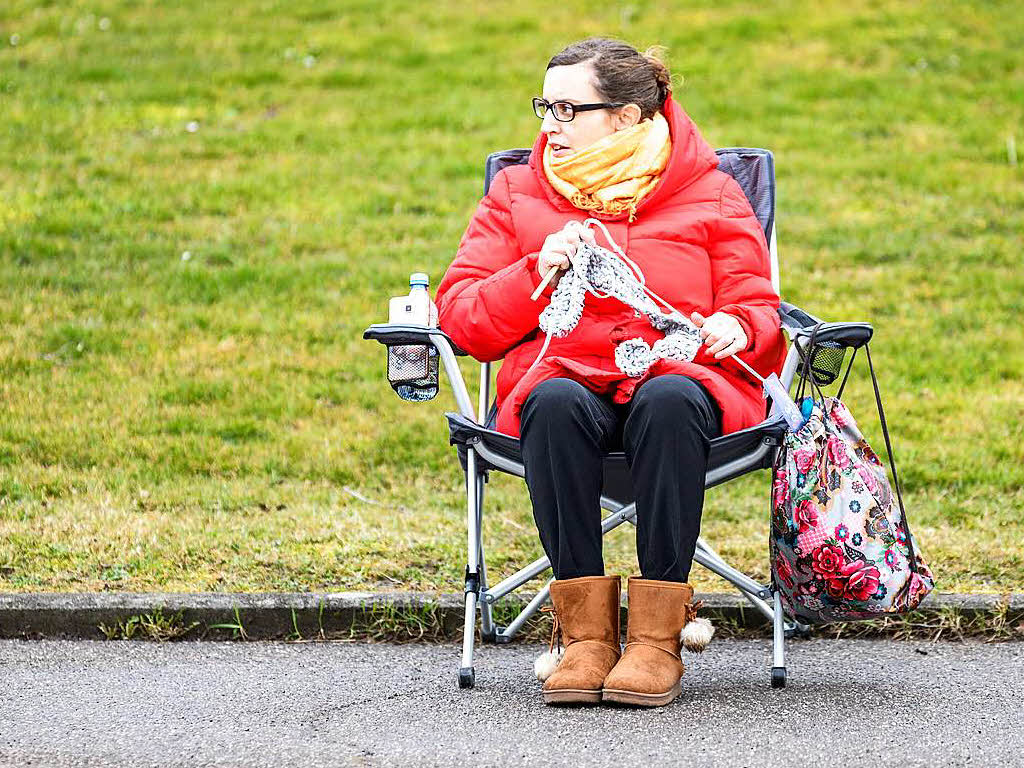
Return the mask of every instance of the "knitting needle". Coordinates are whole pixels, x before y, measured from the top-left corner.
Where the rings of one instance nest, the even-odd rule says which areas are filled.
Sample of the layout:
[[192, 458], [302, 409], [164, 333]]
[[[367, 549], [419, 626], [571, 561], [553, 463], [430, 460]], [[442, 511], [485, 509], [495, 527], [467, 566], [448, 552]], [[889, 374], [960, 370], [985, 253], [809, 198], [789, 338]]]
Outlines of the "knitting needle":
[[763, 397], [771, 398], [772, 404], [771, 414], [781, 413], [793, 431], [797, 430], [806, 422], [801, 409], [792, 399], [775, 372], [771, 372], [767, 378], [761, 376], [735, 353], [728, 355], [737, 362], [745, 369], [762, 383]]
[[531, 300], [536, 301], [545, 287], [546, 287], [554, 275], [559, 271], [559, 267], [552, 267], [546, 274], [541, 283], [530, 296]]
[[756, 372], [756, 371], [740, 358], [737, 353], [733, 353], [728, 356], [732, 358], [751, 374], [759, 380], [763, 385], [766, 379]]

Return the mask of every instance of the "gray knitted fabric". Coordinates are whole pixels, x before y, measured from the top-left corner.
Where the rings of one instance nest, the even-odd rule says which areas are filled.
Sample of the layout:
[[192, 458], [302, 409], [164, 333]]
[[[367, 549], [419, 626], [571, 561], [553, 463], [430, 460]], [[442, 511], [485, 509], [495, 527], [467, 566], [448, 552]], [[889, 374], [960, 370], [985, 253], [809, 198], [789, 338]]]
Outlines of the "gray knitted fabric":
[[667, 313], [662, 311], [630, 267], [614, 253], [602, 247], [583, 242], [573, 258], [573, 265], [561, 278], [548, 305], [539, 316], [539, 328], [549, 336], [564, 337], [575, 328], [582, 316], [585, 296], [588, 292], [602, 298], [613, 297], [634, 309], [638, 317], [640, 312], [646, 314], [653, 327], [664, 332], [666, 336], [650, 345], [639, 336], [617, 344], [614, 361], [621, 372], [631, 377], [641, 376], [659, 358], [692, 361], [701, 345], [700, 331], [689, 319], [674, 309]]

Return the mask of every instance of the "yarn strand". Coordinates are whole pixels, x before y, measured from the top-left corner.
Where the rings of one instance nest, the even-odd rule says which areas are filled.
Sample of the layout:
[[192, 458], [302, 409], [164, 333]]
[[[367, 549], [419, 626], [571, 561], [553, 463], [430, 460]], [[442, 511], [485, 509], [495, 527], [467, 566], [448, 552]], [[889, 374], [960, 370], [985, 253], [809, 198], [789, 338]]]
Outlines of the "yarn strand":
[[[689, 319], [646, 285], [646, 278], [642, 270], [613, 239], [604, 223], [594, 217], [583, 221], [583, 227], [599, 227], [613, 250], [583, 242], [570, 260], [571, 265], [559, 282], [548, 305], [540, 314], [539, 326], [545, 335], [544, 343], [527, 373], [537, 366], [546, 354], [552, 336], [565, 337], [576, 327], [582, 316], [585, 297], [588, 293], [600, 298], [615, 297], [637, 312], [646, 314], [653, 327], [666, 335], [650, 345], [640, 337], [619, 342], [615, 351], [615, 362], [620, 371], [630, 377], [639, 377], [659, 358], [692, 361], [702, 344], [699, 330]], [[766, 380], [733, 352], [732, 357], [761, 382]]]

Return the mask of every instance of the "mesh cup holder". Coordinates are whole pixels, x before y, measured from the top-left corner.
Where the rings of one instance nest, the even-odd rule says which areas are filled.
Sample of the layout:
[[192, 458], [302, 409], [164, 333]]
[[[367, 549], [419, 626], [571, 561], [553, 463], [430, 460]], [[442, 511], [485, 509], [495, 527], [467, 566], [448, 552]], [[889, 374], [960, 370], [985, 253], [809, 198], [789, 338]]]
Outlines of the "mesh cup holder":
[[[846, 346], [837, 342], [826, 341], [816, 343], [811, 354], [811, 375], [815, 384], [819, 386], [824, 386], [832, 383], [838, 376], [842, 366], [846, 351]], [[804, 374], [803, 359], [799, 371], [802, 378], [807, 378]]]
[[387, 375], [389, 383], [400, 398], [410, 401], [420, 402], [432, 399], [438, 394], [439, 371], [437, 350], [432, 346], [418, 345], [390, 345], [387, 351]]

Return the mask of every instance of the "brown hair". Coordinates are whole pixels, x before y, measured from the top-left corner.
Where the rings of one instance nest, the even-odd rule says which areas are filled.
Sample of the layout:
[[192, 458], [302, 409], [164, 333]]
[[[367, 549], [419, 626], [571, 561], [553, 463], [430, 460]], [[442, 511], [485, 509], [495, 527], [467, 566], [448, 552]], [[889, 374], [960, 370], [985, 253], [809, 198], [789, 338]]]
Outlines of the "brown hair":
[[570, 65], [587, 62], [592, 64], [596, 77], [595, 88], [610, 102], [636, 103], [641, 109], [641, 119], [651, 118], [663, 105], [671, 85], [670, 73], [660, 57], [662, 49], [651, 47], [643, 54], [624, 42], [606, 38], [588, 38], [568, 46], [550, 60], [547, 69], [557, 66]]

